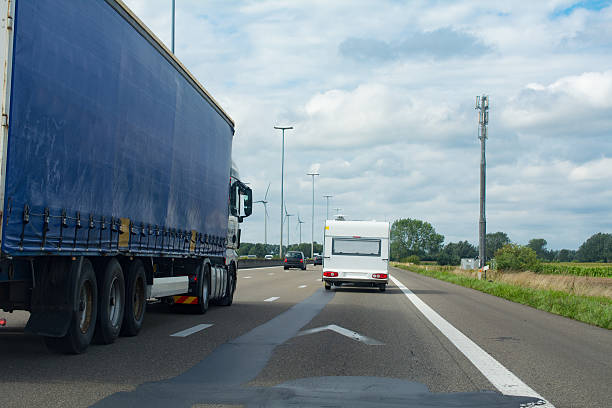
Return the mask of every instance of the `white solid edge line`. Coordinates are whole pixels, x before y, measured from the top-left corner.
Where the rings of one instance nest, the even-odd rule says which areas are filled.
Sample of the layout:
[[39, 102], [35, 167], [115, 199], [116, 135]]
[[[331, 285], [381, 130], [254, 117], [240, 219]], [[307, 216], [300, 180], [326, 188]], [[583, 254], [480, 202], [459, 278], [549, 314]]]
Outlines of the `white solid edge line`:
[[185, 330], [181, 331], [180, 331], [169, 336], [174, 337], [186, 337], [192, 334], [205, 329], [209, 327], [213, 326], [213, 324], [200, 324]]
[[543, 405], [537, 407], [554, 408], [554, 406], [522, 381], [516, 376], [460, 331], [448, 322], [393, 276], [389, 277], [395, 284], [424, 316], [446, 336], [474, 365], [501, 393], [505, 395], [535, 397], [547, 402]]
[[264, 302], [271, 302], [276, 300], [280, 298], [278, 297], [271, 297], [269, 298], [264, 300]]

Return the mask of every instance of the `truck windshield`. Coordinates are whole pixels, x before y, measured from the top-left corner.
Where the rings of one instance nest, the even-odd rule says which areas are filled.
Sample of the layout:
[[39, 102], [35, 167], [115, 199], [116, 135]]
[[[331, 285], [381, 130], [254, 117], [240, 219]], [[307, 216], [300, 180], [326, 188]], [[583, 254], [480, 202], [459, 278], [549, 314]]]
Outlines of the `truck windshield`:
[[335, 255], [368, 256], [380, 256], [381, 252], [381, 240], [379, 239], [346, 238], [332, 238], [332, 254]]

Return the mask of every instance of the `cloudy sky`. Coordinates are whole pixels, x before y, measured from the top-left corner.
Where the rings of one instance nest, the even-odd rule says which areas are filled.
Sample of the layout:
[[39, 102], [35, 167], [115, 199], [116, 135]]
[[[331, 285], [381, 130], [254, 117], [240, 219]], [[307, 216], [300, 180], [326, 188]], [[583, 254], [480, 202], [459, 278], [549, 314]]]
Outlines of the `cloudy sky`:
[[[491, 102], [487, 163], [487, 231], [504, 231], [518, 244], [533, 238], [546, 238], [550, 248], [576, 248], [593, 233], [612, 231], [612, 1], [498, 1], [304, 0], [278, 1], [176, 0], [176, 54], [237, 122], [233, 151], [243, 179], [252, 185], [256, 201], [263, 199], [269, 182], [268, 242], [279, 242], [281, 134], [274, 125], [292, 125], [294, 130], [286, 132], [285, 195], [288, 212], [302, 216], [302, 241], [310, 241], [312, 179], [305, 174], [314, 169], [320, 173], [315, 186], [315, 239], [320, 242], [326, 209], [323, 194], [334, 195], [329, 205], [352, 219], [392, 220], [409, 217], [429, 221], [448, 242], [462, 240], [478, 242], [479, 148], [475, 95], [488, 94]], [[169, 46], [171, 35], [171, 0], [125, 0], [128, 6]], [[254, 215], [245, 222], [243, 242], [264, 242], [264, 209], [258, 203]], [[290, 236], [292, 244], [299, 240], [296, 219], [292, 217]]]

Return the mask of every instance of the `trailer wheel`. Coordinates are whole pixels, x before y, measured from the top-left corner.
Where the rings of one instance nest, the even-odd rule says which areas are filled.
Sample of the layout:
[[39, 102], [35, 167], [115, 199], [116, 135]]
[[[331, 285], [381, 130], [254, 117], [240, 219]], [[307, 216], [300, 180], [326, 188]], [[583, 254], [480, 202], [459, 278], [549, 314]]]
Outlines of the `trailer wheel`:
[[121, 329], [121, 335], [126, 336], [136, 336], [139, 332], [142, 326], [144, 318], [146, 306], [146, 278], [143, 264], [140, 260], [136, 260], [130, 265], [125, 284], [125, 309], [122, 328]]
[[123, 321], [125, 300], [125, 284], [121, 264], [113, 257], [106, 265], [103, 272], [98, 274], [99, 301], [98, 304], [98, 320], [94, 339], [96, 343], [103, 344], [110, 344], [114, 342], [120, 333]]
[[84, 352], [91, 342], [94, 332], [97, 315], [97, 309], [98, 297], [96, 277], [91, 262], [86, 259], [83, 262], [76, 286], [77, 300], [77, 309], [73, 314], [69, 328], [65, 336], [59, 338], [51, 337], [44, 337], [45, 344], [50, 350], [61, 353], [72, 354], [79, 354]]
[[205, 314], [209, 308], [210, 294], [210, 273], [211, 269], [209, 263], [203, 263], [199, 268], [199, 273], [197, 274], [199, 283], [198, 284], [198, 301], [197, 305], [195, 305], [197, 313], [201, 314]]
[[331, 290], [331, 284], [327, 282], [324, 283], [325, 290], [329, 290], [327, 291]]
[[379, 291], [381, 292], [385, 292], [386, 288], [386, 286], [387, 285], [383, 284], [379, 286]]
[[232, 262], [228, 267], [227, 280], [226, 291], [223, 297], [218, 301], [219, 305], [224, 306], [231, 306], [233, 302], [233, 298], [236, 286], [236, 268]]

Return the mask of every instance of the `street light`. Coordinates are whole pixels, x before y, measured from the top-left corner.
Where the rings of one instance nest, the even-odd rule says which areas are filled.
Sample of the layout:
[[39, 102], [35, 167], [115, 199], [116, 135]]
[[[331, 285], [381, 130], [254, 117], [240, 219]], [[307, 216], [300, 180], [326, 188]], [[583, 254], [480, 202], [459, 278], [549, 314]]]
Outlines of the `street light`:
[[313, 257], [314, 252], [314, 198], [314, 182], [315, 176], [319, 176], [321, 174], [317, 173], [316, 173], [312, 172], [314, 173], [308, 173], [306, 174], [312, 176], [312, 208], [311, 229], [311, 252], [310, 256]]
[[283, 251], [282, 247], [283, 239], [283, 217], [284, 195], [283, 197], [284, 191], [284, 134], [285, 130], [293, 129], [294, 128], [289, 126], [285, 127], [279, 126], [274, 126], [275, 130], [276, 129], [282, 130], [282, 150], [281, 173], [281, 194], [280, 217], [280, 238], [279, 253], [279, 257], [282, 258], [283, 256]]
[[172, 25], [171, 44], [171, 50], [174, 55], [175, 45], [175, 0], [172, 0]]
[[333, 197], [332, 195], [325, 195], [323, 196], [326, 200], [326, 220], [329, 219], [329, 199]]

